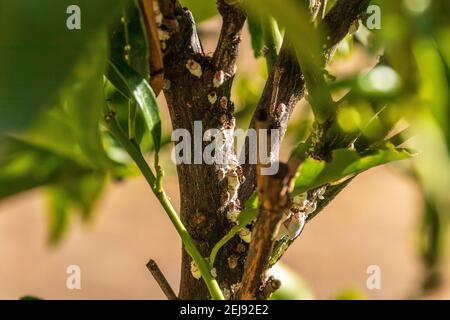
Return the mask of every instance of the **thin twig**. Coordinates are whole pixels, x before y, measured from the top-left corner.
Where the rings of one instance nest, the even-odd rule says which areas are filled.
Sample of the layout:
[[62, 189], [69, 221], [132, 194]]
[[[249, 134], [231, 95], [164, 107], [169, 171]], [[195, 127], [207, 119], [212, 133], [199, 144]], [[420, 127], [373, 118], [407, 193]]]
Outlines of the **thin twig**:
[[171, 287], [168, 281], [160, 269], [155, 261], [151, 259], [146, 265], [148, 269], [149, 270], [161, 289], [168, 299], [169, 300], [178, 300], [178, 298], [175, 293], [173, 289]]

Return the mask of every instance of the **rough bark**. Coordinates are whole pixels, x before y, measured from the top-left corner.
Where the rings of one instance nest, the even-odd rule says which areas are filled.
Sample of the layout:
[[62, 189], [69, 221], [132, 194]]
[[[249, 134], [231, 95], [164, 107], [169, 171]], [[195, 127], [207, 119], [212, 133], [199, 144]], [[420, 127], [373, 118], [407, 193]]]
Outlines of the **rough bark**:
[[[177, 0], [141, 0], [156, 2], [160, 7], [155, 9], [156, 21], [162, 18], [162, 22], [158, 25], [164, 64], [164, 92], [169, 108], [173, 129], [187, 129], [193, 137], [194, 129], [194, 121], [201, 121], [204, 131], [210, 128], [234, 128], [234, 106], [231, 100], [231, 89], [235, 71], [235, 65], [245, 14], [243, 10], [227, 1], [219, 0], [218, 7], [223, 19], [221, 35], [213, 57], [205, 55], [195, 27], [195, 23], [191, 13], [186, 9], [181, 7]], [[203, 255], [208, 258], [213, 246], [227, 233], [231, 226], [226, 216], [227, 206], [232, 205], [223, 199], [228, 187], [226, 180], [221, 178], [216, 165], [196, 164], [179, 164], [177, 168], [179, 180], [181, 200], [181, 218]], [[257, 109], [266, 111], [274, 128], [281, 128], [284, 135], [289, 117], [298, 101], [305, 95], [305, 84], [290, 42], [285, 41], [277, 61], [270, 75]], [[225, 292], [233, 292], [233, 285], [241, 283], [248, 246], [238, 237], [234, 237], [219, 253], [215, 263], [219, 284]], [[351, 23], [357, 18], [358, 9], [369, 0], [340, 0], [324, 21], [332, 35], [327, 46], [327, 53], [341, 40]], [[208, 299], [209, 295], [204, 283], [191, 275], [191, 259], [183, 249], [179, 299]], [[242, 203], [254, 192], [256, 181], [256, 168], [250, 165], [244, 168], [247, 183], [241, 184], [240, 197]], [[273, 196], [270, 207], [260, 211], [271, 217], [270, 213], [281, 211]], [[274, 219], [262, 219], [260, 225], [270, 224], [270, 234], [274, 233], [278, 222]], [[280, 105], [284, 105], [288, 116], [280, 117], [278, 110]], [[263, 298], [269, 294], [271, 290], [262, 290], [257, 298]], [[277, 282], [272, 279], [267, 287], [277, 288]], [[266, 179], [277, 181], [285, 181], [277, 176]], [[281, 190], [271, 190], [272, 195], [280, 194]], [[264, 261], [258, 268], [268, 269]], [[256, 235], [267, 237], [261, 230]], [[251, 263], [253, 252], [247, 262]], [[346, 14], [338, 20], [339, 14]], [[264, 226], [255, 228], [263, 230]], [[159, 10], [162, 16], [158, 18]], [[233, 204], [239, 206], [239, 201]], [[254, 288], [254, 282], [250, 287]]]
[[269, 263], [276, 237], [282, 218], [284, 211], [289, 204], [289, 189], [291, 176], [287, 165], [280, 162], [277, 174], [272, 176], [262, 176], [259, 180], [261, 183], [258, 187], [260, 195], [259, 202], [259, 211], [258, 218], [253, 228], [252, 239], [246, 261], [239, 298], [245, 300], [265, 299], [271, 294], [270, 290], [265, 290], [268, 283], [271, 284], [266, 273], [269, 268]]
[[[193, 137], [194, 130], [193, 121], [202, 121], [203, 132], [210, 128], [230, 128], [234, 126], [234, 107], [230, 98], [238, 47], [241, 37], [240, 33], [245, 20], [245, 14], [241, 9], [227, 5], [219, 0], [219, 9], [224, 18], [223, 26], [218, 46], [213, 57], [205, 56], [196, 30], [192, 14], [175, 0], [159, 0], [160, 9], [164, 19], [161, 28], [171, 36], [163, 44], [165, 80], [164, 92], [168, 105], [172, 121], [173, 129], [187, 129]], [[214, 244], [224, 236], [231, 226], [226, 217], [224, 203], [222, 196], [227, 187], [226, 182], [218, 176], [217, 168], [213, 165], [199, 164], [182, 164], [177, 166], [181, 199], [181, 218], [203, 255], [208, 257]], [[215, 264], [220, 288], [230, 290], [231, 285], [241, 280], [243, 262], [245, 258], [246, 246], [239, 239], [235, 239], [218, 254]], [[203, 281], [195, 279], [190, 273], [191, 259], [183, 249], [179, 299], [209, 299], [209, 294]], [[189, 70], [189, 65], [194, 68], [201, 68], [201, 73], [195, 74]], [[194, 146], [192, 140], [192, 151]]]
[[[279, 128], [282, 140], [288, 124], [291, 115], [298, 102], [305, 97], [305, 83], [302, 72], [292, 47], [289, 43], [285, 41], [279, 55], [279, 57], [271, 73], [264, 89], [251, 123], [251, 127], [254, 127], [257, 115], [260, 110], [265, 110], [271, 118], [274, 124], [274, 128]], [[329, 62], [339, 42], [346, 36], [351, 25], [369, 4], [370, 0], [339, 0], [325, 17], [323, 21], [323, 28], [327, 35], [327, 39], [323, 53]], [[245, 202], [251, 195], [254, 191], [256, 186], [256, 165], [247, 164], [243, 166], [246, 181], [241, 188], [240, 196], [241, 202]], [[286, 106], [287, 116], [280, 121], [276, 117], [276, 113], [272, 112], [280, 103]]]

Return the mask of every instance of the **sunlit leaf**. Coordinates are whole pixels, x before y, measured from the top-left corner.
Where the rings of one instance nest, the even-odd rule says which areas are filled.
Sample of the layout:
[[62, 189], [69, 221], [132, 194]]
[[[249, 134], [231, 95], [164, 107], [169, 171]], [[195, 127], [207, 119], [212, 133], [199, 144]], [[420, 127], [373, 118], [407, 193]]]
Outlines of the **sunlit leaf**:
[[371, 168], [384, 164], [395, 161], [407, 159], [414, 155], [413, 151], [406, 149], [399, 149], [390, 148], [386, 149], [370, 151], [362, 155], [359, 154], [355, 151], [347, 149], [340, 149], [333, 151], [331, 161], [327, 162], [310, 158], [306, 159], [301, 165], [298, 171], [298, 176], [295, 182], [295, 186], [293, 194], [294, 196], [320, 186], [347, 178], [360, 173]]
[[[449, 107], [448, 107], [450, 99], [449, 84], [449, 79], [447, 79], [444, 63], [440, 55], [435, 46], [434, 41], [430, 40], [421, 39], [414, 45], [414, 55], [416, 59], [419, 73], [422, 81], [421, 82], [420, 95], [435, 118], [435, 120], [440, 126], [446, 136], [450, 136], [450, 130], [448, 122], [450, 115]], [[426, 63], [421, 63], [422, 61], [426, 61]]]

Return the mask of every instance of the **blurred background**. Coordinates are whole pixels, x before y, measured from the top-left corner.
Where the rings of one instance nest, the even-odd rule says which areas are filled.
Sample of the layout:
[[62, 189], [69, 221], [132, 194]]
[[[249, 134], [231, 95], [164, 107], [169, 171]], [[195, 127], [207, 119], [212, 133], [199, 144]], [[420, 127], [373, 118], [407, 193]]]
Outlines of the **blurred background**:
[[[287, 252], [278, 271], [280, 278], [287, 283], [284, 298], [333, 299], [398, 299], [421, 298], [450, 299], [450, 238], [446, 230], [450, 212], [449, 121], [450, 89], [450, 26], [446, 15], [449, 5], [444, 1], [407, 0], [382, 6], [382, 29], [373, 35], [361, 24], [356, 34], [344, 40], [328, 70], [342, 87], [349, 81], [356, 81], [379, 63], [380, 47], [382, 42], [390, 68], [388, 73], [372, 77], [372, 88], [380, 88], [392, 98], [389, 83], [393, 71], [404, 89], [400, 98], [395, 96], [393, 102], [405, 117], [398, 126], [412, 126], [407, 138], [399, 128], [407, 144], [418, 148], [422, 152], [415, 159], [375, 168], [358, 176], [329, 206], [307, 225], [301, 236]], [[51, 234], [55, 206], [50, 199], [54, 196], [51, 189], [26, 187], [21, 192], [12, 194], [10, 163], [7, 158], [0, 167], [0, 299], [16, 299], [27, 294], [47, 299], [165, 299], [144, 264], [151, 258], [155, 259], [175, 289], [178, 285], [181, 256], [180, 241], [175, 231], [143, 178], [136, 175], [125, 180], [109, 179], [102, 187], [102, 192], [93, 203], [92, 215], [72, 214], [64, 219], [64, 235]], [[260, 95], [267, 73], [264, 59], [255, 57], [251, 34], [246, 27], [240, 53], [234, 97], [238, 111], [238, 126], [245, 127]], [[208, 6], [194, 5], [194, 14], [200, 22], [199, 30], [206, 52], [213, 53], [221, 21]], [[312, 120], [307, 102], [301, 101], [297, 108], [282, 151], [284, 157], [306, 133], [298, 129]], [[165, 188], [178, 210], [179, 196], [175, 168], [170, 159], [171, 143], [164, 147], [161, 157], [166, 172]], [[82, 277], [82, 290], [66, 289], [66, 268], [70, 265], [80, 265]], [[367, 289], [367, 268], [373, 265], [379, 266], [381, 271], [381, 289]], [[170, 121], [163, 95], [159, 99], [165, 133], [170, 134]], [[46, 164], [38, 159], [28, 168], [37, 170]], [[358, 124], [358, 120], [351, 116], [349, 128]]]

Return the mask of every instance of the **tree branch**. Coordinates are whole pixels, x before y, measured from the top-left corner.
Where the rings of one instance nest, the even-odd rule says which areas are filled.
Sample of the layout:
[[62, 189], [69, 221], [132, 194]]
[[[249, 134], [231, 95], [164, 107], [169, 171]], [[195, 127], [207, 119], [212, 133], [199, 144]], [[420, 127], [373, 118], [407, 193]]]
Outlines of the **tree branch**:
[[[278, 163], [278, 171], [273, 175], [266, 175], [268, 171], [262, 171], [273, 165], [263, 163], [258, 149], [257, 174], [257, 186], [259, 199], [258, 218], [252, 231], [252, 238], [245, 263], [240, 294], [240, 298], [244, 300], [267, 299], [271, 294], [275, 290], [280, 286], [280, 282], [275, 279], [266, 277], [266, 271], [270, 268], [269, 264], [278, 231], [285, 209], [290, 206], [290, 197], [289, 195], [292, 190], [292, 186], [291, 182], [295, 175], [296, 170], [291, 171], [289, 165], [282, 163]], [[256, 125], [259, 139], [259, 131], [270, 129], [270, 122], [268, 122], [268, 117], [264, 110], [258, 114]], [[271, 139], [269, 130], [269, 136], [266, 141], [268, 145], [266, 149], [270, 154], [272, 150], [269, 149]], [[259, 140], [257, 146], [261, 146]]]
[[261, 190], [262, 196], [259, 201], [259, 215], [252, 232], [252, 239], [247, 256], [244, 270], [240, 295], [240, 299], [247, 300], [263, 299], [271, 294], [266, 291], [267, 283], [271, 286], [273, 281], [267, 281], [266, 276], [266, 272], [269, 267], [269, 263], [279, 226], [282, 220], [283, 212], [289, 205], [289, 195], [291, 176], [288, 168], [286, 164], [280, 163], [280, 167], [276, 175], [270, 176], [263, 176], [258, 179], [264, 184], [257, 187]]
[[[203, 130], [218, 129], [226, 134], [234, 128], [235, 122], [233, 115], [234, 105], [231, 100], [231, 89], [233, 78], [229, 73], [234, 72], [240, 33], [245, 17], [237, 8], [231, 7], [224, 1], [219, 2], [219, 8], [222, 12], [224, 19], [222, 34], [214, 57], [205, 55], [200, 42], [192, 15], [186, 8], [182, 8], [176, 0], [158, 0], [163, 18], [163, 32], [169, 28], [168, 34], [163, 34], [165, 39], [164, 53], [165, 81], [164, 93], [170, 114], [173, 129], [186, 129], [194, 136], [194, 121], [201, 121]], [[197, 245], [201, 254], [205, 256], [210, 255], [211, 245], [217, 242], [228, 232], [231, 225], [224, 213], [239, 205], [230, 189], [239, 189], [234, 177], [240, 170], [236, 167], [232, 170], [226, 166], [187, 164], [176, 165], [180, 187], [181, 219]], [[217, 281], [225, 292], [231, 290], [231, 285], [240, 282], [243, 263], [239, 262], [237, 266], [230, 268], [227, 259], [231, 256], [238, 256], [238, 261], [244, 261], [245, 251], [237, 239], [233, 239], [216, 258]], [[191, 257], [183, 250], [179, 299], [209, 299], [209, 294], [205, 284], [195, 278], [191, 272]], [[233, 148], [224, 148], [223, 159], [232, 159], [235, 157]], [[191, 146], [195, 149], [195, 142], [191, 140]]]
[[[164, 64], [166, 68], [170, 61], [179, 63], [182, 62], [184, 67], [186, 61], [180, 61], [180, 55], [185, 56], [191, 54], [203, 54], [203, 50], [196, 28], [195, 22], [191, 12], [187, 9], [182, 7], [177, 0], [153, 0], [157, 13], [156, 20], [161, 22], [158, 28], [158, 34], [164, 56]], [[144, 0], [148, 1], [152, 0]]]
[[[282, 140], [286, 131], [287, 125], [296, 104], [304, 97], [305, 91], [305, 83], [303, 75], [298, 63], [293, 47], [286, 39], [282, 47], [279, 57], [271, 73], [264, 89], [251, 123], [250, 127], [254, 128], [256, 116], [260, 110], [265, 110], [270, 116], [275, 128], [280, 128], [280, 140]], [[323, 54], [330, 60], [337, 44], [343, 39], [348, 32], [351, 24], [367, 6], [370, 0], [338, 0], [337, 2], [326, 16], [323, 22], [325, 31], [328, 35]], [[245, 183], [241, 186], [240, 195], [241, 202], [244, 203], [251, 195], [255, 191], [256, 177], [256, 166], [249, 164], [247, 160], [243, 168], [246, 179]], [[279, 117], [274, 110], [280, 110], [285, 107], [286, 117]], [[245, 159], [248, 160], [248, 147], [246, 147], [246, 151]], [[283, 108], [276, 108], [281, 105]]]
[[223, 22], [220, 36], [213, 58], [213, 67], [218, 71], [222, 71], [231, 76], [235, 74], [235, 68], [239, 45], [241, 41], [241, 33], [246, 17], [245, 11], [243, 9], [239, 4], [228, 0], [218, 0], [218, 9], [222, 17]]
[[331, 58], [339, 42], [346, 36], [351, 25], [367, 7], [371, 0], [339, 0], [325, 17], [323, 22], [328, 35], [326, 44], [327, 48], [326, 56], [328, 61]]

